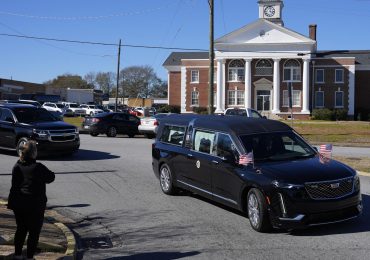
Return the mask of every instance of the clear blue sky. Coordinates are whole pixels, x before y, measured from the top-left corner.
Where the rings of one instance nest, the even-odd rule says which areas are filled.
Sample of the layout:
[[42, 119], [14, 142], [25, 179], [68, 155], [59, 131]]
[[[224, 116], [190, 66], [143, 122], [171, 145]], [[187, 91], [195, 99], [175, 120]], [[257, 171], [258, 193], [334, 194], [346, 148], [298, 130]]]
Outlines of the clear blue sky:
[[[0, 13], [0, 33], [84, 41], [115, 43], [121, 38], [124, 44], [192, 48], [209, 49], [209, 12], [207, 0], [31, 0], [1, 0]], [[117, 47], [108, 46], [88, 45], [54, 42], [0, 36], [0, 77], [29, 82], [41, 83], [66, 73], [77, 74], [83, 76], [89, 72], [97, 72], [116, 71], [117, 57]], [[318, 50], [350, 49], [355, 50], [370, 50], [370, 0], [284, 0], [283, 19], [286, 27], [308, 36], [308, 25], [312, 23], [318, 24]], [[259, 18], [257, 0], [215, 0], [215, 38], [220, 37]], [[121, 58], [121, 68], [134, 65], [149, 65], [153, 67], [160, 78], [167, 79], [167, 73], [162, 64], [171, 51], [123, 47]]]

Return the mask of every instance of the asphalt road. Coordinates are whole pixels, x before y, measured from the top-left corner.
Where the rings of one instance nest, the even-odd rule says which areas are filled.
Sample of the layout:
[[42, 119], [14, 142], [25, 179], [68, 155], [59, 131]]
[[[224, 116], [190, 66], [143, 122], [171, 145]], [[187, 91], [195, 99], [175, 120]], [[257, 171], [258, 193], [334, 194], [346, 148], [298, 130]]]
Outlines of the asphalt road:
[[[349, 222], [312, 228], [307, 230], [290, 232], [277, 231], [267, 234], [258, 233], [252, 230], [246, 217], [232, 210], [210, 202], [195, 195], [183, 194], [176, 196], [167, 196], [162, 193], [151, 168], [151, 140], [140, 138], [108, 138], [104, 136], [94, 138], [86, 135], [81, 135], [82, 144], [80, 152], [72, 157], [50, 158], [42, 162], [57, 173], [56, 181], [47, 187], [48, 199], [48, 206], [75, 220], [74, 230], [79, 242], [79, 258], [88, 259], [260, 259], [369, 259], [370, 249], [370, 177], [361, 176], [361, 182], [365, 212], [360, 218]], [[0, 152], [0, 197], [6, 198], [10, 187], [10, 173], [13, 165], [17, 158], [12, 153]]]

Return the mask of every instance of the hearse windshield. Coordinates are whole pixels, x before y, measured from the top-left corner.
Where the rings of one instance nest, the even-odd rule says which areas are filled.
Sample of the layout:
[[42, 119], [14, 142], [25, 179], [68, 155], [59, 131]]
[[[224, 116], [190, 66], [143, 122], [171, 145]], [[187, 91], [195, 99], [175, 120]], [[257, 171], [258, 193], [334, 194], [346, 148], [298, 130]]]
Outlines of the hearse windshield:
[[22, 107], [24, 108], [15, 108], [13, 111], [18, 121], [18, 122], [22, 123], [43, 122], [57, 121], [57, 120], [51, 113], [46, 110], [42, 108], [30, 107], [26, 107], [28, 108]]
[[256, 162], [273, 161], [281, 161], [297, 159], [307, 158], [315, 156], [316, 152], [306, 143], [297, 135], [293, 132], [279, 132], [277, 133], [266, 133], [262, 134], [242, 135], [240, 137], [241, 140], [248, 153], [253, 150], [254, 159]]

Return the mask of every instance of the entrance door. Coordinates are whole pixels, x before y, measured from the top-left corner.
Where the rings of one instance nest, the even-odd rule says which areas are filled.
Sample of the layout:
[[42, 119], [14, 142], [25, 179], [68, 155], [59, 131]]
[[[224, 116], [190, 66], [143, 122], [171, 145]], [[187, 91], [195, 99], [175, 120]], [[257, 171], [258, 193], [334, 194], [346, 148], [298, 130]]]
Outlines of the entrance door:
[[270, 90], [257, 90], [257, 110], [260, 112], [265, 112], [270, 111], [270, 102], [271, 94]]

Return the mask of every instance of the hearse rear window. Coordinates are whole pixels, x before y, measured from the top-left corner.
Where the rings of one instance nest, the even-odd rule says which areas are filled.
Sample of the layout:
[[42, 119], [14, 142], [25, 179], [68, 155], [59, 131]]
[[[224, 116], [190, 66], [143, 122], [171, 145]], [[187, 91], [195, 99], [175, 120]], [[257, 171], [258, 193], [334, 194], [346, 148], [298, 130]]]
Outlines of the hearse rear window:
[[166, 125], [163, 130], [160, 140], [160, 141], [177, 145], [182, 145], [184, 137], [185, 130], [186, 128], [185, 127], [177, 126]]
[[215, 133], [197, 130], [195, 133], [194, 140], [194, 150], [197, 151], [205, 153], [211, 154], [211, 153], [213, 149], [215, 138]]

